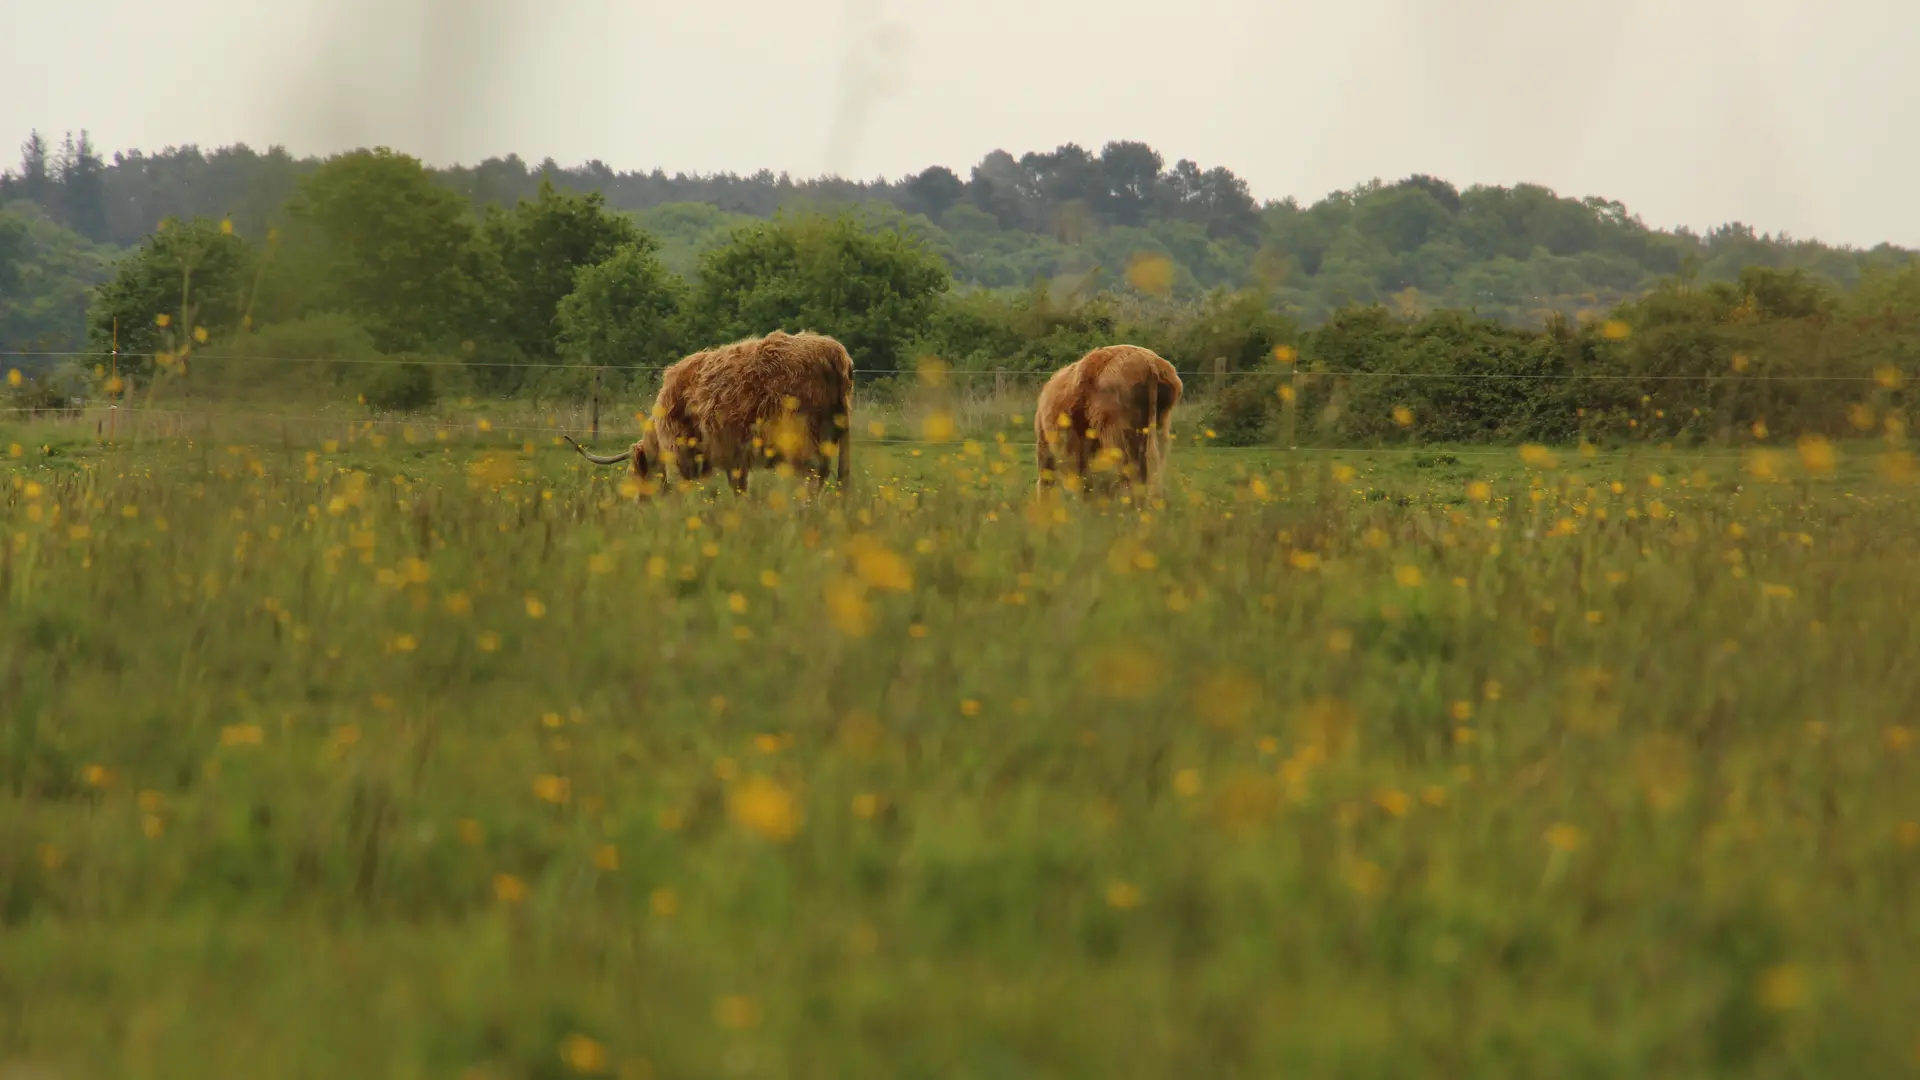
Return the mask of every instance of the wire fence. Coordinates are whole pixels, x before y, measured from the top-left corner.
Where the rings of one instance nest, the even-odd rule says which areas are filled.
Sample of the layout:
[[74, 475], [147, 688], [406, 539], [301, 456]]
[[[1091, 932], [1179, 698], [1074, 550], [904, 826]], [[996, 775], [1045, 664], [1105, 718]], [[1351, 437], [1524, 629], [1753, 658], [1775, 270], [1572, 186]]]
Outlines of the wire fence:
[[[579, 438], [589, 434], [586, 424], [558, 425], [512, 421], [486, 423], [417, 417], [372, 417], [232, 409], [145, 408], [109, 405], [67, 410], [0, 407], [0, 418], [41, 421], [54, 429], [93, 428], [93, 434], [133, 443], [155, 438], [201, 438], [205, 441], [245, 442], [277, 437], [309, 448], [325, 435], [340, 447], [351, 448], [368, 442], [375, 436], [415, 443], [457, 445], [472, 450], [507, 449], [525, 452], [529, 438], [538, 437], [572, 455], [560, 436]], [[1209, 454], [1328, 458], [1387, 456], [1439, 459], [1512, 459], [1514, 447], [1414, 445], [1375, 445], [1371, 446], [1213, 445], [1202, 433], [1176, 433], [1176, 440], [1201, 444]], [[969, 442], [996, 443], [993, 432], [976, 432], [945, 439], [913, 438], [889, 434], [857, 436], [858, 445], [961, 452]], [[1671, 452], [1691, 460], [1740, 460], [1742, 452], [1637, 445], [1635, 453]], [[599, 438], [615, 445], [637, 436], [604, 431]], [[1033, 439], [1029, 428], [1022, 439], [1007, 438], [1007, 443], [1026, 449]]]
[[[562, 445], [561, 435], [619, 447], [639, 437], [659, 373], [595, 365], [444, 359], [200, 354], [188, 375], [120, 372], [118, 381], [95, 380], [66, 400], [0, 399], [0, 424], [40, 426], [114, 442], [185, 438], [211, 442], [357, 445], [365, 438], [525, 450], [530, 441]], [[1514, 439], [1495, 446], [1476, 438], [1446, 440], [1413, 428], [1382, 437], [1347, 427], [1313, 431], [1305, 396], [1315, 385], [1337, 390], [1340, 380], [1402, 379], [1424, 386], [1436, 381], [1595, 384], [1593, 400], [1620, 393], [1599, 386], [1638, 383], [1706, 385], [1713, 396], [1727, 383], [1898, 386], [1885, 370], [1871, 375], [1732, 371], [1716, 374], [1321, 371], [1297, 368], [1188, 372], [1175, 445], [1237, 455], [1286, 454], [1300, 459], [1367, 455], [1470, 458], [1509, 457]], [[970, 439], [1032, 445], [1034, 394], [1053, 371], [1005, 368], [866, 369], [855, 393], [854, 439], [861, 444], [935, 453], [959, 449]], [[475, 367], [574, 372], [583, 377], [556, 387], [462, 393], [444, 383], [436, 401], [412, 410], [371, 406], [344, 375], [273, 386], [246, 383], [254, 370], [314, 371], [324, 365], [388, 368], [409, 364], [446, 368]], [[1286, 406], [1267, 400], [1272, 425], [1257, 437], [1218, 439], [1208, 426], [1233, 379], [1258, 376], [1273, 380]], [[1747, 450], [1747, 427], [1715, 421], [1685, 435], [1689, 458], [1738, 457]], [[11, 358], [121, 362], [154, 359], [155, 353], [68, 350], [0, 353], [0, 368]], [[1641, 453], [1672, 450], [1673, 434], [1644, 428], [1612, 444]], [[1884, 410], [1877, 422], [1905, 425], [1899, 410]], [[1555, 408], [1589, 400], [1577, 388]], [[944, 429], [938, 439], [913, 436], [932, 432], [936, 416]], [[1668, 415], [1648, 407], [1645, 420]]]
[[[1199, 370], [1184, 373], [1187, 377], [1204, 379], [1284, 376], [1292, 373], [1307, 378], [1374, 378], [1457, 381], [1491, 380], [1504, 381], [1671, 382], [1694, 383], [1729, 382], [1826, 383], [1872, 384], [1883, 377], [1871, 374], [1851, 375], [1788, 372], [1660, 373], [1582, 372], [1515, 373], [1497, 372], [1414, 372], [1372, 369], [1319, 370], [1303, 365], [1286, 369], [1274, 368]], [[574, 371], [586, 376], [595, 373], [652, 374], [656, 372], [616, 365], [551, 362], [469, 360], [456, 358], [346, 357], [281, 356], [205, 353], [193, 357], [196, 363], [304, 364], [389, 367], [412, 366], [429, 368], [548, 371]], [[113, 360], [152, 360], [170, 355], [141, 352], [64, 351], [30, 352], [0, 352], [0, 358], [93, 360], [104, 364]], [[1051, 369], [949, 367], [939, 370], [940, 378], [1045, 378], [1053, 373]], [[855, 375], [873, 378], [921, 378], [915, 369], [854, 368]]]

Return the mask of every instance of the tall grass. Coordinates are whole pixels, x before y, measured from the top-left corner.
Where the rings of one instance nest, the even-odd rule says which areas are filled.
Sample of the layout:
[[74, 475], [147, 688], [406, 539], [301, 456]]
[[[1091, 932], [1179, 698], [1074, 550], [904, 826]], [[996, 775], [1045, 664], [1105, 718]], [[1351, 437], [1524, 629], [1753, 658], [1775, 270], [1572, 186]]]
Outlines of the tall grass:
[[638, 508], [569, 453], [498, 430], [420, 442], [223, 430], [107, 451], [18, 431], [0, 504], [0, 1069], [69, 1077], [1893, 1076], [1915, 1066], [1920, 814], [1913, 735], [1916, 512], [1897, 460], [1849, 447], [1775, 459], [1472, 452], [1327, 456], [1180, 449], [1164, 507], [1030, 504], [1031, 451], [987, 432], [970, 442], [856, 451], [857, 487], [817, 502], [769, 475], [747, 500], [679, 494]]

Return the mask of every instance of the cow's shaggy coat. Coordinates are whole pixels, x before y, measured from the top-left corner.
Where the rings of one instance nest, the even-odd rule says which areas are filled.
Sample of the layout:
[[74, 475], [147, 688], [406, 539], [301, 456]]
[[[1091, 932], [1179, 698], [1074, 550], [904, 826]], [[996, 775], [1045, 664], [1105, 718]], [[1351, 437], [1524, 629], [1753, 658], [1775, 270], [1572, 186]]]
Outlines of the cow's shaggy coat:
[[643, 437], [623, 454], [602, 457], [574, 447], [596, 465], [630, 461], [632, 474], [645, 491], [669, 479], [669, 465], [683, 483], [699, 483], [716, 472], [724, 474], [736, 491], [745, 491], [753, 468], [786, 465], [809, 474], [816, 488], [833, 472], [844, 485], [850, 475], [852, 360], [841, 342], [821, 334], [776, 332], [695, 353], [667, 367]]
[[1036, 453], [1039, 471], [1037, 490], [1044, 491], [1056, 482], [1091, 491], [1103, 477], [1116, 478], [1151, 492], [1158, 491], [1171, 443], [1171, 415], [1182, 394], [1182, 382], [1173, 366], [1150, 349], [1131, 345], [1115, 345], [1096, 349], [1056, 372], [1042, 388], [1035, 414]]

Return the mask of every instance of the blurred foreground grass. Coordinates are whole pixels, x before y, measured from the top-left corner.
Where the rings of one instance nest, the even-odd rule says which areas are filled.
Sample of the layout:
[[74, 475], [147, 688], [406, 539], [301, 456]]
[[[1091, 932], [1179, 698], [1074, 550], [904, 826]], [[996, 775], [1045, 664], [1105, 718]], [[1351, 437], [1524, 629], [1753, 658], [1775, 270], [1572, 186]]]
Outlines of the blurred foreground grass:
[[1167, 506], [1145, 513], [1028, 505], [1031, 448], [998, 442], [856, 449], [857, 490], [817, 505], [761, 476], [751, 499], [680, 497], [638, 509], [568, 451], [511, 443], [63, 446], [43, 432], [0, 432], [8, 446], [0, 589], [0, 1075], [67, 1077], [1876, 1077], [1914, 1073], [1920, 1009], [1920, 799], [1913, 742], [1920, 512], [1872, 447], [1829, 459], [1509, 452], [1337, 455], [1178, 450]]

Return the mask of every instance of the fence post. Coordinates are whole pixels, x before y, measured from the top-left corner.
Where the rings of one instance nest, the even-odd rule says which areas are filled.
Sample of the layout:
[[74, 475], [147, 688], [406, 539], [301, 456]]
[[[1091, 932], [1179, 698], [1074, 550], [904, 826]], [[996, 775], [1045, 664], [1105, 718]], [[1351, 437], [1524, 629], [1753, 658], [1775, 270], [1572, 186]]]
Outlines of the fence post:
[[[116, 392], [116, 385], [119, 381], [118, 372], [118, 324], [117, 317], [113, 320], [112, 356], [111, 363], [111, 377], [108, 383], [108, 394], [110, 402]], [[110, 406], [108, 421], [108, 442], [114, 442], [117, 431], [117, 411]]]
[[1221, 356], [1213, 358], [1212, 363], [1213, 377], [1211, 391], [1212, 396], [1217, 396], [1223, 391], [1226, 381], [1227, 357]]
[[1301, 373], [1296, 363], [1290, 373], [1291, 389], [1292, 393], [1286, 404], [1286, 425], [1289, 450], [1297, 450], [1297, 416], [1303, 385]]
[[593, 384], [590, 401], [590, 439], [597, 440], [599, 436], [599, 413], [601, 378], [601, 367], [595, 366], [593, 376]]

